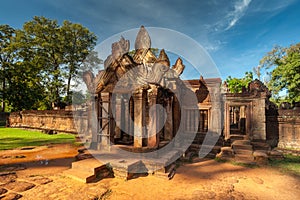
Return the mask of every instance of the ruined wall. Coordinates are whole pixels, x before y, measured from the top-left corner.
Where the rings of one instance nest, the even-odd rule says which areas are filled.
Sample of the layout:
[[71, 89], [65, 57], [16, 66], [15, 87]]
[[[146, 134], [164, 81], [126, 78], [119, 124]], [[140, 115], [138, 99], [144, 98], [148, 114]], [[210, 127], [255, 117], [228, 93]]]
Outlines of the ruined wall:
[[298, 107], [298, 109], [278, 110], [279, 115], [278, 118], [278, 122], [279, 138], [278, 147], [283, 148], [293, 148], [300, 149], [300, 110]]
[[263, 98], [259, 98], [253, 99], [252, 110], [252, 120], [250, 125], [251, 127], [251, 131], [253, 139], [264, 140], [266, 140], [266, 124], [265, 105], [265, 97], [261, 97]]
[[9, 126], [12, 127], [30, 128], [35, 129], [46, 130], [50, 130], [62, 132], [76, 133], [80, 130], [87, 130], [87, 117], [85, 112], [77, 113], [78, 118], [74, 123], [73, 111], [57, 110], [48, 110], [46, 111], [26, 111], [14, 112], [10, 114], [9, 119]]

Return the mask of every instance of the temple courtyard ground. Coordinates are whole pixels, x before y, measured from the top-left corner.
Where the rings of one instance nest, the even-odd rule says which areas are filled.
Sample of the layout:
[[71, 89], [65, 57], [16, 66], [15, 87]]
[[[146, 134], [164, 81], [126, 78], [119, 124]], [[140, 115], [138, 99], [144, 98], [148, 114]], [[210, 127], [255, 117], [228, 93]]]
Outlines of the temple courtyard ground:
[[300, 199], [300, 177], [279, 170], [270, 166], [250, 167], [209, 160], [193, 163], [180, 163], [175, 175], [171, 180], [150, 175], [133, 179], [127, 181], [116, 178], [107, 178], [97, 182], [86, 184], [70, 178], [64, 175], [63, 171], [70, 168], [72, 162], [77, 154], [80, 147], [69, 144], [52, 145], [12, 150], [0, 151], [0, 200], [11, 199], [64, 199], [138, 199], [203, 199], [269, 199]]

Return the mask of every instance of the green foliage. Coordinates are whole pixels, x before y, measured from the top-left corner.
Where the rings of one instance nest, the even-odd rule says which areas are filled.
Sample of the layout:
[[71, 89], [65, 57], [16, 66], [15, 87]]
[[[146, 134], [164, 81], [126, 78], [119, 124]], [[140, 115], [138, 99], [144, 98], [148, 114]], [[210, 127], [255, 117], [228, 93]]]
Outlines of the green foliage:
[[22, 29], [15, 30], [7, 25], [0, 25], [0, 84], [0, 97], [3, 102], [7, 102], [14, 112], [14, 110], [34, 109], [50, 109], [53, 103], [60, 104], [63, 98], [67, 104], [71, 104], [72, 100], [72, 92], [71, 87], [77, 80], [84, 70], [99, 66], [101, 61], [93, 50], [96, 43], [96, 36], [86, 28], [79, 24], [75, 24], [65, 20], [61, 26], [54, 20], [48, 19], [44, 17], [34, 17], [33, 20], [25, 23]]
[[[155, 56], [158, 57], [159, 55], [159, 49], [157, 48], [150, 48], [150, 49]], [[131, 56], [135, 56], [134, 55], [136, 51], [135, 49], [132, 50], [127, 53]]]
[[282, 91], [287, 91], [287, 97], [285, 100], [291, 103], [294, 102], [300, 102], [300, 43], [293, 45], [287, 48], [276, 47], [271, 51], [267, 53], [267, 55], [263, 57], [261, 61], [260, 60], [261, 65], [267, 69], [271, 69], [270, 76], [271, 74], [271, 79], [268, 85], [269, 89], [273, 92], [273, 97], [277, 102], [281, 98], [280, 93]]
[[15, 34], [15, 30], [11, 27], [8, 25], [0, 25], [0, 97], [2, 101], [2, 112], [6, 111], [5, 110], [6, 98], [7, 91], [6, 93], [7, 82], [7, 78], [9, 74], [10, 69], [12, 65], [14, 57], [14, 53], [10, 48], [13, 38]]
[[270, 160], [269, 164], [272, 166], [277, 168], [284, 172], [286, 172], [298, 175], [299, 177], [300, 175], [300, 156], [295, 156], [290, 154], [286, 154], [288, 155], [285, 155], [283, 160], [275, 160], [277, 159]]
[[243, 89], [243, 87], [247, 88], [249, 83], [253, 80], [253, 73], [251, 72], [246, 72], [244, 77], [242, 78], [232, 78], [230, 75], [226, 80], [228, 87], [231, 93], [241, 93]]
[[10, 128], [0, 128], [0, 150], [13, 149], [26, 146], [37, 146], [49, 144], [70, 143], [74, 143], [75, 141], [75, 135], [69, 134], [62, 134], [50, 135], [42, 133], [38, 131], [32, 131], [20, 129]]

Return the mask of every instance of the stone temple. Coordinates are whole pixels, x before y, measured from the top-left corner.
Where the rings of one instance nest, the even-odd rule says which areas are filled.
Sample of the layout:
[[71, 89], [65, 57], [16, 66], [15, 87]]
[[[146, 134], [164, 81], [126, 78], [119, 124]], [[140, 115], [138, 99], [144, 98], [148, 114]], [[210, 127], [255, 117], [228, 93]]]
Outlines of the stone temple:
[[[121, 175], [128, 178], [129, 174], [134, 174], [135, 170], [143, 168], [142, 172], [158, 174], [166, 172], [169, 177], [173, 172], [172, 163], [181, 158], [189, 158], [194, 155], [213, 158], [217, 156], [223, 159], [233, 159], [237, 161], [249, 163], [258, 162], [263, 162], [270, 156], [281, 156], [269, 150], [278, 140], [278, 136], [267, 122], [268, 116], [273, 114], [276, 107], [269, 101], [270, 92], [259, 80], [255, 80], [249, 84], [248, 88], [244, 88], [242, 93], [235, 94], [229, 93], [226, 83], [222, 84], [221, 78], [212, 78], [206, 79], [201, 76], [199, 80], [181, 80], [180, 77], [185, 67], [180, 57], [172, 66], [166, 53], [163, 49], [155, 56], [155, 49], [151, 48], [151, 39], [143, 25], [138, 32], [134, 46], [135, 51], [130, 51], [130, 42], [124, 38], [112, 44], [111, 53], [104, 62], [104, 68], [94, 77], [93, 73], [89, 71], [84, 73], [84, 80], [92, 97], [88, 110], [88, 125], [89, 131], [80, 134], [91, 141], [89, 149], [103, 164], [87, 159], [73, 163], [70, 175], [82, 161], [81, 166], [88, 166], [95, 169], [95, 173], [90, 176], [85, 176], [87, 181], [93, 178], [100, 165], [112, 164], [115, 176]], [[104, 151], [115, 152], [111, 155], [103, 154]], [[121, 154], [127, 151], [131, 154]], [[122, 149], [122, 153], [115, 150]], [[140, 153], [133, 156], [132, 153]]]

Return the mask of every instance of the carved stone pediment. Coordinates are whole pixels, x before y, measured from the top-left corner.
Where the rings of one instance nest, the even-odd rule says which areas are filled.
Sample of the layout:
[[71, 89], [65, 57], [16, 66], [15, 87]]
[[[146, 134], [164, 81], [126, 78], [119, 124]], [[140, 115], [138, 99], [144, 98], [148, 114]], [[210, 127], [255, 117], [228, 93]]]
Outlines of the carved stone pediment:
[[105, 69], [98, 74], [94, 82], [96, 90], [95, 92], [98, 93], [102, 91], [111, 92], [117, 84], [120, 90], [135, 90], [141, 87], [147, 87], [148, 84], [164, 85], [165, 80], [177, 78], [181, 75], [185, 67], [181, 59], [179, 57], [170, 70], [170, 61], [165, 51], [162, 49], [158, 57], [151, 51], [151, 40], [149, 35], [145, 28], [142, 25], [137, 35], [135, 43], [135, 52], [133, 56], [129, 55], [130, 42], [122, 37], [119, 41], [112, 44], [112, 48], [111, 55], [108, 56], [104, 63]]
[[265, 93], [267, 97], [270, 97], [271, 95], [270, 91], [268, 89], [260, 80], [257, 79], [253, 80], [253, 81], [249, 83], [248, 88], [248, 92], [253, 94], [264, 93]]

